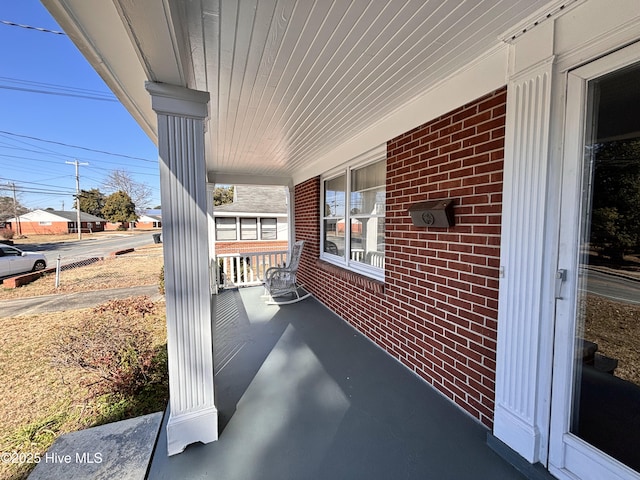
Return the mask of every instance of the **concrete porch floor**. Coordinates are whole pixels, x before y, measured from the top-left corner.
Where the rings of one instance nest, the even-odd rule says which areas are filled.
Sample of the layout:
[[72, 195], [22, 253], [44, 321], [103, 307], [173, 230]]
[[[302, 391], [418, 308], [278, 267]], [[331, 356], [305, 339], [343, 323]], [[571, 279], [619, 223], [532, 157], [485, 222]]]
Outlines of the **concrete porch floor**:
[[261, 299], [262, 287], [225, 291], [216, 297], [215, 365], [216, 403], [219, 410], [220, 438], [216, 443], [191, 445], [180, 455], [167, 457], [166, 430], [163, 425], [148, 473], [148, 479], [284, 480], [339, 479], [521, 479], [526, 478], [487, 446], [487, 429], [473, 419], [323, 306], [313, 298], [288, 306], [268, 306]]

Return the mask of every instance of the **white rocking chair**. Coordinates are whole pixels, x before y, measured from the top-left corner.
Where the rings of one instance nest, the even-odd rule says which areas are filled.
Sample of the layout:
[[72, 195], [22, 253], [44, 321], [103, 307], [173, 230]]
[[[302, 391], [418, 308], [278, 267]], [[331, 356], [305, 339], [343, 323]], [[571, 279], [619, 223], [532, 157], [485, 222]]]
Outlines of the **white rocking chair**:
[[[302, 296], [299, 291], [301, 286], [297, 284], [297, 271], [302, 251], [304, 245], [304, 241], [297, 241], [293, 245], [287, 266], [281, 267], [270, 267], [265, 273], [265, 279], [264, 283], [265, 291], [266, 303], [269, 304], [283, 305], [295, 303], [305, 299], [312, 294], [305, 292]], [[283, 297], [288, 295], [294, 296], [291, 300], [274, 300], [277, 298]]]

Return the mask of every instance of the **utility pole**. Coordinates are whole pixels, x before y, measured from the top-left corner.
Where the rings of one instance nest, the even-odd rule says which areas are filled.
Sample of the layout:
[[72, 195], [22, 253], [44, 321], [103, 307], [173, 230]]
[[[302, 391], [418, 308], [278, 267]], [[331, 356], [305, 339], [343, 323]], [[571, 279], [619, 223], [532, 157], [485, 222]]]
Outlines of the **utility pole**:
[[78, 240], [82, 240], [81, 225], [79, 200], [80, 188], [79, 166], [82, 165], [84, 166], [89, 164], [85, 162], [81, 163], [76, 159], [72, 162], [66, 161], [65, 164], [75, 165], [76, 185], [76, 197], [77, 227], [78, 236]]
[[21, 227], [20, 220], [18, 214], [17, 205], [16, 188], [15, 183], [11, 183], [10, 186], [12, 187], [14, 204], [14, 216], [16, 219], [16, 232], [19, 238], [20, 236], [21, 238]]

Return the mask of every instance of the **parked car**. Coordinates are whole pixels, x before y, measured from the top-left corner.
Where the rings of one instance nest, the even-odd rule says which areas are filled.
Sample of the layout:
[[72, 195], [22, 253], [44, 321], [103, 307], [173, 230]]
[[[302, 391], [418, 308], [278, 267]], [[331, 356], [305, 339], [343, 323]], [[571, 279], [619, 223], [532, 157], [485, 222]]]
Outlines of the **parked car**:
[[33, 252], [25, 252], [15, 247], [3, 244], [0, 244], [0, 277], [4, 277], [17, 274], [45, 269], [47, 265], [45, 255]]

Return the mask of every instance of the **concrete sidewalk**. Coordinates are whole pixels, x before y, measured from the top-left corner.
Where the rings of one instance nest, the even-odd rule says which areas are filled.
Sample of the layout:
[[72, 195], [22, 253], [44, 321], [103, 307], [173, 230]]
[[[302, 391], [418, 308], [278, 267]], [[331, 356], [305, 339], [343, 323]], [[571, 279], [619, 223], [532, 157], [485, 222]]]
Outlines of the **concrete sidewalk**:
[[153, 301], [162, 297], [158, 290], [158, 285], [149, 285], [147, 286], [131, 287], [62, 294], [58, 294], [0, 301], [0, 318], [4, 318], [31, 315], [42, 313], [87, 308], [92, 307], [109, 300], [145, 295], [149, 296]]

